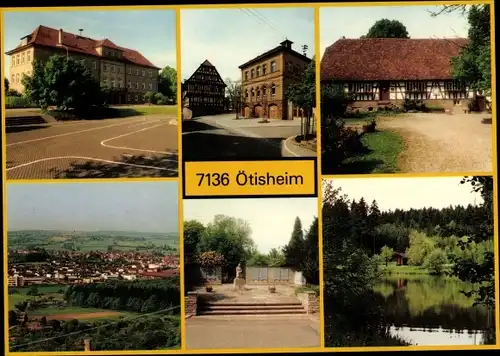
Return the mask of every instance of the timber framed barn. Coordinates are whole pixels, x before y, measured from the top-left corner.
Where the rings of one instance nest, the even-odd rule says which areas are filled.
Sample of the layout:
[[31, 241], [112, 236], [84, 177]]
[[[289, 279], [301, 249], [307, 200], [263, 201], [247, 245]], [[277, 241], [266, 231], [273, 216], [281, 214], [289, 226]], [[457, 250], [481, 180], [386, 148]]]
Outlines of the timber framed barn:
[[213, 115], [223, 113], [225, 109], [225, 94], [227, 86], [221, 77], [214, 65], [207, 60], [205, 60], [189, 78], [184, 81], [182, 88], [183, 106], [191, 111], [193, 117], [205, 115]]
[[485, 97], [470, 90], [467, 85], [454, 79], [452, 75], [452, 58], [458, 56], [463, 48], [467, 43], [467, 39], [460, 38], [448, 39], [412, 39], [378, 38], [347, 39], [343, 38], [326, 48], [325, 52], [321, 61], [321, 84], [334, 83], [342, 84], [346, 93], [350, 94], [354, 100], [352, 108], [356, 110], [369, 111], [401, 105], [406, 100], [421, 100], [428, 106], [438, 106], [451, 111], [456, 106], [461, 105], [465, 102], [474, 99], [477, 111], [484, 111]]

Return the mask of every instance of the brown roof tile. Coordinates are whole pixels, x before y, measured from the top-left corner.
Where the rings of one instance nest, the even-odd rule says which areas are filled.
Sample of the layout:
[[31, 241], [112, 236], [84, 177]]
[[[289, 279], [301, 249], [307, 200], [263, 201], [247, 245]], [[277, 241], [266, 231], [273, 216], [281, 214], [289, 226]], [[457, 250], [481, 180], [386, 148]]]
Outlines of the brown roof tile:
[[[62, 44], [67, 47], [69, 51], [76, 52], [93, 56], [102, 57], [97, 51], [98, 47], [103, 45], [116, 50], [122, 51], [123, 57], [127, 62], [138, 65], [160, 69], [147, 59], [139, 52], [135, 50], [118, 46], [109, 40], [109, 39], [97, 40], [77, 35], [63, 31]], [[59, 38], [59, 30], [44, 26], [38, 26], [28, 37], [28, 42], [25, 46], [21, 44], [11, 51], [7, 52], [7, 55], [19, 49], [32, 45], [37, 45], [58, 48]]]
[[424, 80], [451, 79], [451, 58], [458, 55], [463, 47], [467, 43], [467, 39], [460, 38], [456, 39], [404, 39], [382, 38], [370, 38], [368, 39], [340, 39], [326, 49], [321, 62], [321, 81], [333, 80], [350, 81], [377, 80]]

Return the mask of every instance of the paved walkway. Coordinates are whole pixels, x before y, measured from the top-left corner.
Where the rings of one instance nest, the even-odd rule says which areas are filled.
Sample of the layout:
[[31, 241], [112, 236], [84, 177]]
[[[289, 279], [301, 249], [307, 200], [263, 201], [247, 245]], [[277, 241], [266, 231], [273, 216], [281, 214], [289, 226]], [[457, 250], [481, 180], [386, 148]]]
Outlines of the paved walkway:
[[288, 316], [247, 316], [217, 317], [213, 316], [199, 317], [193, 317], [186, 320], [186, 349], [225, 349], [292, 348], [320, 347], [319, 317], [305, 316]]
[[232, 284], [213, 285], [213, 291], [210, 293], [206, 293], [204, 288], [200, 288], [196, 290], [206, 301], [226, 303], [294, 303], [299, 302], [298, 298], [295, 295], [295, 288], [285, 285], [275, 285], [276, 289], [276, 293], [270, 293], [268, 289], [269, 285], [247, 285], [244, 290], [238, 290], [234, 291]]

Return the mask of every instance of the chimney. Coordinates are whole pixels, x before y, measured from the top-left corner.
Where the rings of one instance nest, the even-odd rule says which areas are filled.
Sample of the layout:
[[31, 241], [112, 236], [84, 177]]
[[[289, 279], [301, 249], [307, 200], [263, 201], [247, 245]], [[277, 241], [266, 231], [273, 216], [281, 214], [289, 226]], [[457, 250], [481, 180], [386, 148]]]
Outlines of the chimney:
[[63, 42], [63, 30], [61, 29], [59, 29], [58, 41], [58, 45], [59, 44], [61, 45]]
[[84, 29], [79, 29], [78, 32], [79, 30], [79, 35], [82, 36], [83, 30]]
[[89, 352], [87, 351], [91, 351], [91, 340], [89, 339], [84, 339], [84, 351]]

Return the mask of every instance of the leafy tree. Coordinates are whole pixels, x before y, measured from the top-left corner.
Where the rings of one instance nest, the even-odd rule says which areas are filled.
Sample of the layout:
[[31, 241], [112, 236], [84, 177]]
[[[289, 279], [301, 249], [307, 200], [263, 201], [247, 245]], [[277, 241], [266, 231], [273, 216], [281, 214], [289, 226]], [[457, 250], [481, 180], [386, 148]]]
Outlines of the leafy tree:
[[304, 258], [301, 265], [301, 270], [303, 273], [304, 277], [309, 284], [319, 285], [319, 249], [318, 226], [318, 218], [316, 217], [313, 221], [309, 229], [306, 234], [304, 244]]
[[316, 106], [316, 69], [314, 58], [309, 64], [303, 74], [300, 82], [289, 85], [287, 91], [287, 95], [289, 99], [295, 106], [303, 109], [306, 114], [306, 120], [301, 133], [303, 135], [307, 135], [311, 134], [312, 124], [312, 111]]
[[149, 91], [144, 94], [144, 100], [146, 103], [153, 104], [155, 103], [155, 93], [150, 91]]
[[229, 78], [226, 78], [225, 83], [227, 85], [226, 90], [229, 97], [229, 101], [236, 113], [237, 119], [241, 111], [242, 105], [244, 102], [244, 98], [241, 84], [241, 80], [234, 81]]
[[434, 274], [441, 274], [444, 270], [444, 266], [447, 262], [446, 256], [443, 250], [442, 250], [438, 248], [428, 254], [425, 259], [424, 263], [424, 267], [428, 269], [429, 273]]
[[4, 78], [4, 92], [7, 94], [9, 90], [10, 86], [9, 80], [6, 78]]
[[158, 82], [158, 92], [164, 95], [168, 99], [172, 100], [176, 103], [177, 91], [177, 73], [175, 69], [169, 66], [165, 66], [159, 73]]
[[254, 254], [253, 254], [247, 262], [247, 266], [269, 266], [269, 263], [268, 256], [264, 254], [258, 252]]
[[53, 106], [60, 110], [73, 110], [77, 112], [81, 112], [94, 106], [103, 106], [105, 102], [105, 98], [99, 84], [94, 78], [91, 71], [79, 61], [65, 56], [55, 55], [49, 58], [47, 62], [35, 61], [33, 65], [33, 72], [31, 76], [24, 76], [22, 80], [25, 90], [24, 95], [31, 101], [37, 104], [43, 109]]
[[394, 250], [391, 248], [387, 246], [383, 246], [381, 250], [381, 256], [385, 262], [386, 266], [387, 266], [389, 261], [392, 260], [392, 259], [394, 255]]
[[282, 250], [276, 248], [272, 248], [274, 249], [271, 249], [267, 256], [268, 266], [271, 267], [281, 267], [285, 265], [286, 264], [286, 260]]
[[225, 264], [225, 260], [223, 255], [215, 251], [208, 251], [206, 252], [200, 253], [197, 258], [197, 262], [203, 267], [211, 268], [215, 267], [222, 266]]
[[293, 228], [292, 234], [289, 243], [285, 246], [283, 251], [285, 256], [286, 265], [295, 269], [300, 270], [303, 261], [305, 257], [305, 245], [304, 234], [301, 222], [299, 218], [300, 217], [296, 217]]
[[374, 25], [369, 29], [365, 37], [368, 38], [403, 38], [407, 39], [409, 36], [407, 29], [400, 21], [394, 20], [384, 19], [376, 21]]
[[184, 255], [188, 264], [191, 258], [195, 255], [197, 250], [197, 246], [205, 229], [204, 225], [198, 221], [194, 220], [184, 221], [183, 237], [184, 235]]
[[490, 16], [490, 4], [482, 4], [480, 5], [446, 5], [442, 7], [440, 11], [432, 13], [434, 17], [444, 13], [459, 11], [466, 16], [469, 24], [468, 38], [469, 40], [467, 44], [461, 51], [460, 55], [452, 59], [453, 70], [453, 74], [455, 78], [469, 85], [472, 90], [482, 90], [488, 93], [491, 91], [491, 51]]
[[408, 264], [415, 266], [422, 266], [428, 254], [431, 253], [435, 246], [433, 241], [423, 233], [416, 231], [412, 231], [410, 234], [410, 246], [407, 251], [408, 259]]

